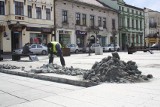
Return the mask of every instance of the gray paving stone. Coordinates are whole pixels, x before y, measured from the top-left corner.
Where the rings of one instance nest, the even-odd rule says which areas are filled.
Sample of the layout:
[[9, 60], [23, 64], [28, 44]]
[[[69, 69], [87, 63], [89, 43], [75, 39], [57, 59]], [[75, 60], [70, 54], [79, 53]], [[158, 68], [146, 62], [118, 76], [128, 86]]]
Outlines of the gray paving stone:
[[66, 107], [58, 104], [57, 104], [49, 102], [42, 100], [35, 100], [35, 101], [24, 103], [11, 106], [9, 107]]
[[20, 98], [19, 98], [15, 96], [13, 96], [9, 94], [1, 94], [0, 97], [0, 103], [2, 107], [9, 106], [16, 104], [23, 103], [23, 102], [27, 102], [27, 100]]

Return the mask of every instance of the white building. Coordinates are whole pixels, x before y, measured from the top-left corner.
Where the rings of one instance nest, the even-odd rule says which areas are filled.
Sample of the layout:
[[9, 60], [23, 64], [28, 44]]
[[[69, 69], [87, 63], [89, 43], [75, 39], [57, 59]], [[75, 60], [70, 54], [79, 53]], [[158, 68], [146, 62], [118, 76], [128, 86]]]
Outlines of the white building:
[[[116, 27], [114, 28], [118, 29], [118, 14], [115, 10], [103, 5], [95, 0], [59, 0], [57, 1], [56, 2], [56, 28], [57, 30], [56, 35], [56, 39], [65, 45], [70, 43], [77, 44], [81, 47], [85, 47], [87, 45], [88, 41], [88, 39], [92, 36], [97, 37], [97, 42], [98, 42], [102, 45], [109, 44], [111, 41], [113, 37], [112, 34], [112, 27]], [[100, 28], [100, 31], [98, 32], [97, 33], [93, 32], [92, 28], [94, 28], [96, 27]], [[117, 41], [118, 43], [118, 33], [116, 36]], [[91, 27], [91, 31], [88, 31], [89, 27], [90, 29]]]
[[0, 0], [0, 28], [3, 28], [3, 30], [0, 30], [0, 48], [3, 49], [4, 52], [12, 52], [12, 50], [19, 48], [20, 48], [26, 43], [43, 43], [45, 44], [50, 41], [53, 33], [54, 19], [53, 15], [54, 11], [53, 9], [54, 5], [54, 0]]

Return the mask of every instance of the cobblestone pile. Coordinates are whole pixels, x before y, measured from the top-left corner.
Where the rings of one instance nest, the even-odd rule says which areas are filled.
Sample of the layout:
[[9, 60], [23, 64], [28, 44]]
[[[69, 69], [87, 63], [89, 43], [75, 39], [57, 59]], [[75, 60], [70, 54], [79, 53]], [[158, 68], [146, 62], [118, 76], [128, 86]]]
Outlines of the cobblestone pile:
[[142, 73], [142, 72], [138, 70], [138, 67], [136, 63], [132, 61], [125, 62], [120, 60], [120, 58], [118, 53], [116, 58], [114, 54], [113, 57], [109, 56], [105, 58], [104, 58], [99, 62], [97, 62], [93, 65], [91, 70], [85, 73], [84, 74], [83, 78], [86, 80], [89, 80], [98, 83], [107, 81], [108, 82], [124, 83], [128, 83], [141, 82], [146, 81], [153, 77], [151, 74], [145, 75], [140, 74]]
[[2, 65], [0, 65], [0, 69], [19, 69], [21, 68], [14, 65], [4, 64]]
[[89, 70], [82, 69], [78, 68], [73, 68], [72, 66], [70, 67], [63, 67], [59, 65], [55, 64], [47, 64], [45, 65], [44, 63], [44, 65], [37, 69], [31, 69], [31, 72], [36, 73], [51, 73], [62, 74], [75, 76], [78, 75], [82, 75], [85, 73], [83, 72], [88, 72]]

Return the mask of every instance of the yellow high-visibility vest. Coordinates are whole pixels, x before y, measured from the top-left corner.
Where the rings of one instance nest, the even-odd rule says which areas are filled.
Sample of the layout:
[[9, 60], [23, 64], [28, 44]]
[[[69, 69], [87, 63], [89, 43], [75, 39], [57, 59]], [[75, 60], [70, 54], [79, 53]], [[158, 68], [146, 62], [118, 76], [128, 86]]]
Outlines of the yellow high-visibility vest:
[[60, 43], [55, 41], [54, 41], [50, 43], [54, 44], [53, 45], [53, 52], [57, 53], [56, 46], [56, 44], [59, 44], [61, 49], [61, 47], [62, 47]]

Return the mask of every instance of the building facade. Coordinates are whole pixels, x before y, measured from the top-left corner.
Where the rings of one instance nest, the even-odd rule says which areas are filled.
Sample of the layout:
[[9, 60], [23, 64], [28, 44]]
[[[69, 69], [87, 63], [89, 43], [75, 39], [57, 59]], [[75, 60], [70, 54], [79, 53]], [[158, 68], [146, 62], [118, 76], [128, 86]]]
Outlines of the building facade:
[[54, 24], [54, 16], [53, 18], [54, 10], [54, 0], [0, 0], [0, 28], [3, 28], [3, 30], [0, 30], [0, 48], [3, 49], [4, 52], [11, 52], [15, 49], [20, 48], [26, 43], [37, 43], [41, 44], [41, 43], [45, 44], [50, 41], [51, 41], [52, 35], [54, 34], [53, 30]]
[[[76, 44], [80, 47], [86, 47], [89, 41], [88, 40], [92, 37], [96, 38], [95, 41], [95, 42], [99, 43], [103, 46], [112, 42], [113, 38], [112, 33], [112, 29], [113, 27], [118, 29], [118, 15], [117, 11], [114, 10], [108, 7], [107, 7], [95, 0], [59, 0], [57, 1], [56, 2], [56, 27], [56, 40], [65, 45], [68, 44]], [[115, 39], [116, 37], [116, 42], [120, 42], [118, 40], [118, 34], [116, 34]], [[98, 28], [98, 30], [95, 30], [95, 28]]]
[[144, 46], [144, 13], [143, 9], [130, 5], [126, 4], [123, 0], [98, 0], [100, 1], [107, 5], [111, 6], [113, 8], [118, 10], [119, 12], [119, 17], [118, 15], [119, 22], [119, 26], [117, 32], [118, 30], [119, 36], [119, 44], [122, 50], [126, 50], [127, 48], [127, 46], [135, 45], [136, 46]]
[[146, 8], [144, 8], [145, 14], [145, 38], [146, 46], [149, 47], [154, 44], [156, 43], [160, 43], [160, 34], [159, 36], [160, 28], [160, 12], [156, 11]]
[[144, 37], [144, 13], [143, 9], [130, 5], [126, 4], [123, 0], [119, 0], [117, 1], [119, 8], [119, 13], [120, 11], [119, 18], [119, 31], [120, 41], [120, 45], [122, 49], [122, 50], [126, 50], [128, 46], [129, 46], [133, 45], [138, 47], [140, 46], [144, 46], [144, 40], [145, 42]]

